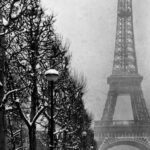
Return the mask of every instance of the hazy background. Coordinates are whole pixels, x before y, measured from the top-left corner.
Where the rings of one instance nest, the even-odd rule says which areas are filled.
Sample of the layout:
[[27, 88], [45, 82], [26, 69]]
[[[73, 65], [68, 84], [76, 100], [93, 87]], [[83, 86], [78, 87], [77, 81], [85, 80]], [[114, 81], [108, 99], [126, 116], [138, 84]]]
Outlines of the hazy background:
[[[117, 0], [42, 0], [42, 3], [48, 14], [52, 12], [56, 15], [56, 21], [55, 25], [56, 31], [62, 35], [66, 41], [70, 41], [70, 51], [72, 54], [72, 68], [75, 68], [79, 73], [84, 74], [87, 79], [87, 92], [85, 96], [85, 102], [87, 110], [92, 113], [95, 120], [100, 120], [106, 99], [109, 86], [107, 84], [107, 77], [111, 74], [115, 43], [116, 22], [117, 8]], [[142, 84], [144, 95], [147, 105], [150, 111], [150, 11], [149, 13], [150, 5], [150, 0], [133, 0], [133, 12], [134, 22], [135, 44], [136, 49], [139, 72], [144, 78]], [[121, 111], [125, 118], [132, 119], [131, 111], [128, 106], [131, 102], [123, 100], [122, 105], [120, 101], [117, 104], [117, 110]], [[116, 112], [116, 118], [120, 118], [120, 112], [118, 117]], [[132, 149], [126, 147], [126, 150]]]

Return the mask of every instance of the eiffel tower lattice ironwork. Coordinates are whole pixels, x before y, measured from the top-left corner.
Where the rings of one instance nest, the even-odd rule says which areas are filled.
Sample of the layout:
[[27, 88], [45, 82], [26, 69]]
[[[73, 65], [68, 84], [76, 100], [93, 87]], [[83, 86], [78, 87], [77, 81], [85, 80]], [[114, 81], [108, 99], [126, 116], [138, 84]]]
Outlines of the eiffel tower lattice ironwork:
[[[143, 95], [141, 87], [141, 82], [143, 78], [138, 72], [136, 56], [134, 39], [133, 24], [132, 0], [118, 0], [117, 17], [117, 22], [116, 39], [114, 57], [112, 75], [108, 77], [107, 81], [109, 85], [108, 95], [102, 117], [100, 121], [95, 121], [94, 130], [95, 134], [95, 138], [98, 144], [98, 150], [106, 150], [114, 146], [119, 145], [128, 145], [136, 147], [141, 150], [150, 150], [150, 118]], [[131, 104], [133, 113], [133, 120], [113, 120], [114, 113], [117, 100], [117, 96], [122, 95], [129, 95], [131, 100]]]

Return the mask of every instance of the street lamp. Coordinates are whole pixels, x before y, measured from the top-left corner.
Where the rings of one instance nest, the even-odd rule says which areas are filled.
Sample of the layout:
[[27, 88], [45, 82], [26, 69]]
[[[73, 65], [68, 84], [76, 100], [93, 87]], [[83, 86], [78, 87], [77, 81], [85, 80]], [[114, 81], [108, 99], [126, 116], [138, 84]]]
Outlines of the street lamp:
[[87, 133], [88, 132], [84, 131], [82, 133], [82, 150], [86, 150], [86, 145], [85, 140], [86, 142], [85, 138], [86, 140]]
[[54, 82], [57, 81], [57, 80], [59, 76], [59, 72], [57, 70], [53, 69], [50, 69], [45, 72], [45, 76], [48, 81], [48, 91], [50, 91], [50, 94], [48, 94], [49, 96], [51, 107], [50, 113], [51, 119], [50, 125], [51, 129], [49, 135], [50, 133], [49, 137], [50, 135], [50, 143], [51, 147], [50, 145], [50, 150], [53, 150], [54, 144], [54, 138], [53, 134], [54, 128], [54, 121], [53, 117], [54, 113], [53, 96]]
[[94, 148], [94, 146], [90, 146], [90, 150], [93, 150]]

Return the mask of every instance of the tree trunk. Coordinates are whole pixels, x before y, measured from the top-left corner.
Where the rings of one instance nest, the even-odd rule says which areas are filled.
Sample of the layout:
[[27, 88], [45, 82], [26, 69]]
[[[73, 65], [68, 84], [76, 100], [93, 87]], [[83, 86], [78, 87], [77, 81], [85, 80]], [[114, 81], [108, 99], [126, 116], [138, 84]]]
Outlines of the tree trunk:
[[5, 109], [6, 108], [2, 107], [0, 109], [0, 150], [5, 150], [6, 149], [5, 146], [6, 146], [5, 141], [5, 116], [4, 118], [5, 114], [4, 116], [5, 112]]
[[[38, 97], [37, 94], [38, 93], [37, 90], [37, 86], [36, 84], [37, 80], [36, 75], [33, 79], [33, 91], [31, 95], [31, 107], [30, 120], [32, 123], [34, 116], [35, 118], [37, 106]], [[36, 124], [34, 123], [33, 125], [29, 127], [29, 150], [36, 150]], [[34, 72], [35, 72], [35, 71], [33, 68]]]
[[[4, 95], [4, 86], [3, 88], [4, 80], [4, 60], [5, 56], [4, 43], [5, 43], [4, 40], [4, 36], [1, 36], [0, 39], [0, 105], [2, 104], [2, 100]], [[6, 149], [5, 146], [6, 148], [5, 139], [5, 106], [1, 106], [0, 109], [0, 150], [4, 150]], [[3, 33], [2, 22], [2, 17], [1, 13], [2, 14], [0, 10], [0, 33]], [[0, 0], [0, 4], [1, 2], [1, 0]]]
[[29, 130], [29, 150], [36, 150], [36, 129], [35, 125], [34, 125], [30, 127]]

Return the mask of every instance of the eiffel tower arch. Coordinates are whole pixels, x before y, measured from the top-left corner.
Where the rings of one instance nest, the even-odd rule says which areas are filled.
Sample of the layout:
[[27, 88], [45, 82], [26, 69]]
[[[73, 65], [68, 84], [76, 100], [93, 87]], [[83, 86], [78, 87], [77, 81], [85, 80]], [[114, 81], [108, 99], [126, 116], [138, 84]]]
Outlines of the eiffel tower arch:
[[[109, 85], [109, 89], [102, 117], [100, 121], [95, 121], [94, 130], [94, 135], [98, 145], [98, 150], [106, 150], [112, 147], [119, 145], [128, 145], [133, 146], [141, 150], [150, 150], [150, 117], [146, 105], [142, 90], [141, 85], [143, 78], [138, 72], [137, 62], [136, 55], [134, 39], [133, 24], [132, 0], [118, 0], [117, 17], [117, 21], [116, 38], [114, 56], [113, 66], [112, 73], [107, 79]], [[114, 113], [118, 96], [127, 95], [130, 97], [133, 114], [133, 120], [113, 120]]]

